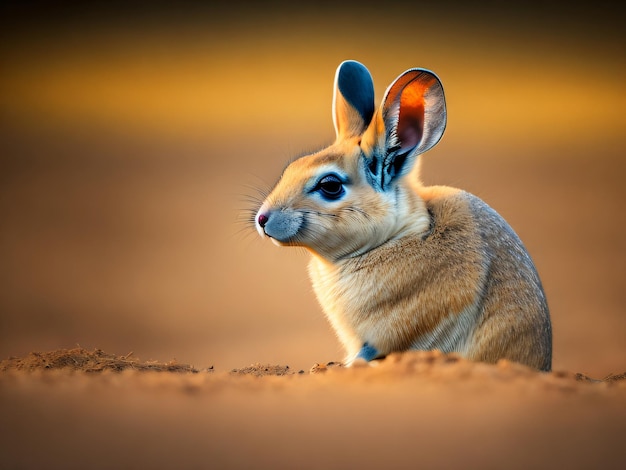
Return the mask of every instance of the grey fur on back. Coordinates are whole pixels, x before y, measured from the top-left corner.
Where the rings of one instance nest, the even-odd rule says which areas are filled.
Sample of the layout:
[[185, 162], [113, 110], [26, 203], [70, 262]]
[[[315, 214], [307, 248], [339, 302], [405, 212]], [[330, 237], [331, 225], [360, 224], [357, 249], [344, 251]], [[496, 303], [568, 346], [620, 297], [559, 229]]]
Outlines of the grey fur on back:
[[[491, 248], [485, 251], [487, 255], [487, 281], [482, 298], [482, 318], [477, 328], [486, 328], [490, 322], [503, 321], [507, 314], [517, 315], [518, 321], [509, 325], [508, 331], [503, 331], [501, 323], [498, 328], [498, 338], [485, 333], [483, 341], [492, 341], [489, 349], [493, 349], [493, 342], [509, 339], [514, 340], [524, 328], [538, 330], [533, 334], [527, 336], [536, 339], [535, 344], [526, 346], [537, 350], [527, 350], [528, 355], [538, 355], [545, 358], [544, 363], [536, 366], [542, 370], [551, 370], [552, 333], [547, 300], [535, 266], [521, 240], [506, 221], [493, 209], [477, 197], [465, 192], [463, 196], [467, 198], [483, 241]], [[497, 296], [490, 295], [496, 287], [499, 291]], [[520, 360], [518, 357], [511, 360]]]

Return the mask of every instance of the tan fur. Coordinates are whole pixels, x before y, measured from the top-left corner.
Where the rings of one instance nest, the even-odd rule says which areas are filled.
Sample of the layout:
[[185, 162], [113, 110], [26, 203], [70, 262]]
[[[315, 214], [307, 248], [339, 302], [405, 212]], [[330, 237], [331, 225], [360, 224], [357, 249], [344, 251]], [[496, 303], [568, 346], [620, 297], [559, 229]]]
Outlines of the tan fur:
[[[551, 327], [544, 293], [533, 263], [518, 237], [499, 215], [478, 198], [460, 190], [443, 186], [423, 187], [418, 178], [418, 170], [394, 180], [390, 190], [375, 190], [365, 176], [368, 155], [388, 155], [380, 149], [389, 146], [387, 128], [394, 123], [394, 103], [419, 101], [409, 112], [419, 111], [422, 101], [427, 103], [426, 113], [438, 111], [441, 107], [426, 80], [406, 94], [401, 94], [409, 80], [403, 74], [393, 85], [398, 94], [387, 98], [368, 126], [358, 121], [359, 115], [336, 90], [335, 116], [338, 139], [333, 145], [317, 153], [298, 159], [287, 168], [278, 183], [259, 210], [257, 228], [262, 235], [272, 237], [278, 244], [304, 246], [312, 253], [309, 270], [314, 290], [325, 313], [347, 353], [347, 363], [351, 362], [365, 344], [374, 346], [379, 356], [410, 349], [439, 349], [446, 352], [457, 352], [473, 360], [492, 362], [504, 358], [544, 370], [551, 368]], [[328, 173], [347, 178], [345, 195], [336, 200], [326, 200], [319, 196], [316, 184]], [[442, 124], [425, 114], [425, 129], [416, 128], [415, 133], [426, 136], [443, 130]], [[348, 135], [339, 129], [366, 129], [362, 135]], [[423, 125], [411, 115], [402, 125]], [[412, 132], [407, 132], [408, 140], [414, 140]]]

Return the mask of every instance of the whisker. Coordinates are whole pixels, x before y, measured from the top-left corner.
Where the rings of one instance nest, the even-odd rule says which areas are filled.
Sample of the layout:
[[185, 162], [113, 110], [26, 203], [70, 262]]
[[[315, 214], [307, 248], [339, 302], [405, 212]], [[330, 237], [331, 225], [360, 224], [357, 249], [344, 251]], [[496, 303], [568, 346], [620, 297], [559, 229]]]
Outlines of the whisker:
[[371, 216], [366, 212], [362, 209], [357, 207], [354, 207], [350, 206], [352, 207], [347, 207], [343, 209], [342, 210], [346, 212], [355, 212], [359, 214], [368, 220], [371, 220]]
[[337, 217], [337, 214], [323, 212], [314, 210], [306, 209], [307, 210], [302, 210], [300, 211], [306, 215], [308, 215], [313, 214], [324, 217]]
[[239, 206], [236, 218], [236, 224], [240, 226], [239, 234], [245, 234], [250, 237], [254, 234], [258, 235], [256, 229], [256, 215], [259, 208], [270, 193], [270, 186], [260, 178], [253, 175], [248, 175], [253, 177], [257, 180], [256, 184], [244, 182], [239, 185], [241, 189], [238, 195], [238, 200]]

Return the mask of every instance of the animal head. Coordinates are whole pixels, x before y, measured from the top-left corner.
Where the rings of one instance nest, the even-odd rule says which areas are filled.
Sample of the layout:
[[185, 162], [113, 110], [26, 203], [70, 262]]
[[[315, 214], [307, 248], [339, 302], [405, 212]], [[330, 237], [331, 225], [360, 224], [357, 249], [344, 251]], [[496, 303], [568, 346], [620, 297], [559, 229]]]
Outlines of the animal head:
[[408, 227], [425, 223], [428, 214], [420, 214], [415, 205], [415, 195], [406, 177], [416, 163], [417, 157], [435, 145], [443, 134], [446, 123], [446, 112], [443, 88], [437, 76], [428, 70], [411, 68], [399, 76], [387, 89], [379, 109], [375, 108], [373, 81], [368, 70], [357, 61], [345, 61], [338, 67], [334, 81], [333, 116], [336, 138], [334, 143], [321, 151], [301, 157], [289, 165], [256, 214], [255, 221], [258, 232], [264, 237], [270, 237], [277, 245], [302, 246], [331, 261], [360, 255], [396, 236]]

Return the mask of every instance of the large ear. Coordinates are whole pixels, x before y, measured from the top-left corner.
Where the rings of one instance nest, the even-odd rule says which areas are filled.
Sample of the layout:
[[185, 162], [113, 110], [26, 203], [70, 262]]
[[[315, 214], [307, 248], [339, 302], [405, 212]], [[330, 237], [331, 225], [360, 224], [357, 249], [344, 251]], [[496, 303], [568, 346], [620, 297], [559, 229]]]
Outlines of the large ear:
[[380, 142], [382, 136], [378, 134], [378, 147], [367, 163], [370, 182], [381, 190], [386, 190], [396, 178], [410, 171], [415, 162], [417, 156], [432, 148], [442, 137], [446, 124], [446, 108], [442, 84], [434, 73], [423, 69], [410, 69], [399, 76], [386, 91], [378, 118], [377, 134], [384, 132], [384, 142]]
[[333, 119], [337, 140], [361, 135], [370, 123], [375, 109], [373, 80], [367, 68], [358, 62], [354, 61], [344, 61], [338, 66], [335, 77], [333, 101]]

